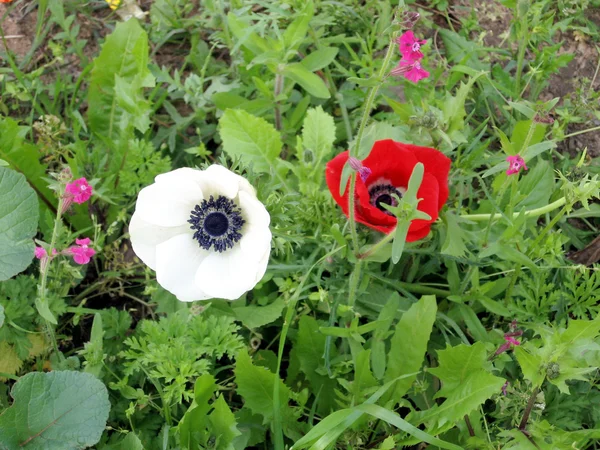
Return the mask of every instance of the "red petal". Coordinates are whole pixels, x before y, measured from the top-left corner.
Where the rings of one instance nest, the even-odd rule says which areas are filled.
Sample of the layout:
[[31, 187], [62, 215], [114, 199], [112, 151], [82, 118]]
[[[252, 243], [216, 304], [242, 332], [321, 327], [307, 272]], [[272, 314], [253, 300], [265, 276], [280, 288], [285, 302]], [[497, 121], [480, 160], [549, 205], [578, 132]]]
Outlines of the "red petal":
[[384, 140], [376, 141], [368, 157], [363, 161], [363, 165], [369, 168], [372, 172], [367, 181], [367, 186], [381, 178], [389, 180], [394, 186], [406, 188], [414, 167], [418, 161], [414, 154], [408, 146], [388, 139]]
[[429, 234], [431, 225], [427, 223], [427, 226], [415, 231], [410, 231], [410, 228], [407, 235], [406, 242], [413, 242], [424, 238]]
[[448, 182], [448, 177], [450, 169], [451, 160], [439, 151], [432, 148], [409, 145], [406, 146], [411, 148], [418, 161], [424, 164], [425, 172], [433, 175], [437, 180], [439, 185], [438, 208], [441, 209], [447, 200], [449, 195]]
[[326, 168], [326, 181], [329, 189], [335, 201], [342, 209], [345, 215], [348, 216], [348, 200], [349, 182], [342, 197], [339, 195], [342, 170], [347, 161], [350, 153], [346, 151], [337, 155], [337, 156], [327, 163]]

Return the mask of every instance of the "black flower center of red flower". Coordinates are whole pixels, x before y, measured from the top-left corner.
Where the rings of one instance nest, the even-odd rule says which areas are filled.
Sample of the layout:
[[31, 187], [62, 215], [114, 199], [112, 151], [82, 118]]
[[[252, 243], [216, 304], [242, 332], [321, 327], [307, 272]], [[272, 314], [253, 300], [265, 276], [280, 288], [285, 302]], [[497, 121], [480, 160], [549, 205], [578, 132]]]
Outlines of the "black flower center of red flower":
[[389, 184], [380, 184], [373, 186], [369, 189], [370, 203], [377, 208], [383, 212], [389, 215], [393, 216], [393, 213], [387, 210], [384, 205], [397, 206], [398, 203], [396, 199], [393, 195], [395, 194], [398, 198], [402, 198], [402, 192], [395, 187]]

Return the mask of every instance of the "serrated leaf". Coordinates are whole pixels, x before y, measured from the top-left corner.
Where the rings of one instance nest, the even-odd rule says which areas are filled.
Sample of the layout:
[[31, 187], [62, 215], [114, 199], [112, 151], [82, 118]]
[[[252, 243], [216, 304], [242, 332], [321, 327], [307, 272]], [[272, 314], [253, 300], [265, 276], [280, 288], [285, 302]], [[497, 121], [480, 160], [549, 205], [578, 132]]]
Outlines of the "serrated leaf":
[[444, 220], [447, 228], [446, 235], [441, 251], [441, 253], [460, 258], [464, 256], [469, 252], [465, 244], [465, 233], [459, 223], [459, 218], [453, 214], [449, 213], [444, 216]]
[[272, 125], [263, 119], [252, 115], [245, 111], [228, 109], [219, 121], [219, 129], [223, 144], [223, 150], [229, 157], [239, 157], [246, 165], [251, 165], [254, 171], [258, 173], [269, 173], [282, 148], [282, 143], [280, 135]]
[[321, 161], [328, 156], [332, 149], [335, 138], [336, 127], [332, 116], [325, 112], [320, 105], [316, 108], [312, 108], [307, 111], [303, 124], [302, 135], [302, 141], [305, 148], [312, 151], [315, 157], [315, 168], [320, 168]]
[[330, 94], [329, 90], [321, 78], [310, 71], [303, 65], [300, 63], [292, 63], [285, 66], [283, 73], [285, 76], [297, 83], [310, 94], [318, 98], [326, 99], [330, 98]]
[[107, 389], [101, 381], [89, 374], [71, 371], [54, 371], [49, 373], [32, 372], [20, 378], [13, 388], [11, 394], [14, 399], [13, 405], [0, 416], [0, 450], [11, 450], [24, 447], [41, 450], [75, 450], [95, 445], [100, 439], [105, 427], [110, 409]]
[[275, 381], [279, 383], [280, 401], [278, 406], [279, 410], [279, 414], [283, 417], [287, 415], [290, 392], [288, 387], [270, 371], [263, 367], [253, 365], [250, 357], [244, 349], [236, 357], [235, 379], [237, 386], [237, 392], [244, 400], [244, 405], [250, 409], [254, 414], [260, 414], [264, 419], [264, 424], [273, 420], [273, 390]]
[[[90, 79], [90, 84], [88, 92], [88, 124], [91, 131], [104, 139], [109, 140], [118, 138], [127, 115], [131, 119], [139, 120], [139, 118], [131, 116], [119, 103], [119, 97], [116, 92], [117, 80], [121, 80], [125, 83], [132, 83], [137, 76], [139, 80], [139, 85], [149, 85], [148, 80], [151, 75], [148, 68], [148, 38], [146, 33], [135, 18], [124, 22], [118, 23], [115, 29], [106, 39], [99, 56], [95, 60]], [[137, 124], [142, 127], [143, 122]], [[121, 98], [123, 104], [125, 99]], [[142, 94], [137, 93], [136, 97]]]
[[[298, 334], [292, 350], [299, 361], [300, 368], [309, 382], [313, 393], [319, 396], [319, 411], [324, 414], [329, 413], [335, 406], [334, 397], [334, 390], [338, 385], [336, 380], [328, 377], [319, 373], [318, 369], [324, 366], [324, 362], [323, 358], [326, 342], [326, 336], [319, 331], [319, 325], [315, 319], [305, 315], [300, 318], [298, 328]], [[333, 344], [332, 345], [330, 359], [336, 357], [337, 353]]]
[[487, 359], [485, 345], [480, 341], [471, 346], [463, 344], [438, 351], [439, 367], [428, 369], [431, 373], [438, 377], [442, 383], [442, 387], [434, 398], [446, 397], [446, 400], [440, 405], [436, 405], [422, 414], [419, 422], [427, 422], [431, 421], [439, 427], [449, 424], [453, 424], [460, 420], [500, 390], [505, 380], [490, 374], [491, 364]]
[[33, 259], [34, 249], [33, 236], [36, 234], [39, 216], [38, 201], [35, 191], [31, 188], [22, 174], [4, 167], [0, 167], [0, 281], [5, 281], [27, 268]]
[[[389, 381], [403, 375], [414, 373], [419, 371], [423, 363], [437, 310], [437, 304], [434, 296], [424, 296], [404, 313], [396, 326], [394, 334], [391, 340], [386, 373], [385, 380]], [[415, 380], [417, 375], [402, 379], [397, 382], [393, 392], [393, 398], [398, 399], [404, 396]]]
[[254, 305], [232, 309], [236, 316], [245, 326], [252, 329], [260, 327], [273, 322], [281, 316], [285, 303], [283, 298], [279, 298], [267, 306], [258, 306]]

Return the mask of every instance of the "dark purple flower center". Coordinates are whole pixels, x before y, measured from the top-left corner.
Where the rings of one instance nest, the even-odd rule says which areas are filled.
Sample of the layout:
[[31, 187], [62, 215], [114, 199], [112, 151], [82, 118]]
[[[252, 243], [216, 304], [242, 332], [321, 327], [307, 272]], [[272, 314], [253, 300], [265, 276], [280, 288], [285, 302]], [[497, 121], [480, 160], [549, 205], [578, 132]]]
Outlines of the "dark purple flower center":
[[386, 214], [393, 216], [394, 215], [383, 206], [384, 205], [397, 206], [398, 203], [396, 199], [393, 195], [394, 194], [398, 196], [398, 198], [402, 198], [402, 192], [395, 187], [390, 184], [378, 184], [373, 186], [369, 189], [370, 203]]
[[242, 216], [239, 207], [230, 199], [221, 195], [216, 200], [211, 195], [209, 200], [204, 199], [200, 205], [196, 205], [188, 221], [191, 225], [191, 229], [195, 230], [193, 238], [197, 240], [201, 248], [207, 250], [212, 249], [219, 253], [231, 248], [241, 239], [242, 235], [240, 231], [245, 222]]

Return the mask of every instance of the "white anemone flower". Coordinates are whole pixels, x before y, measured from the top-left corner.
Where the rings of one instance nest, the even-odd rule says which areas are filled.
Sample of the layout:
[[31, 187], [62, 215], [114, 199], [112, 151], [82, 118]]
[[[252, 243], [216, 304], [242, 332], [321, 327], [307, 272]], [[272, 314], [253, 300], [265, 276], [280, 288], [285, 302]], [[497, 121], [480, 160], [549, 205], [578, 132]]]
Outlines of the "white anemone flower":
[[257, 198], [254, 188], [242, 177], [219, 165], [213, 165], [204, 170], [181, 168], [155, 177], [155, 183], [142, 189], [138, 196], [136, 207], [129, 226], [129, 231], [133, 250], [142, 261], [155, 271], [158, 283], [182, 301], [192, 301], [216, 298], [234, 300], [253, 288], [261, 279], [265, 273], [270, 254], [272, 236], [269, 229], [270, 217], [265, 207]]

